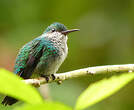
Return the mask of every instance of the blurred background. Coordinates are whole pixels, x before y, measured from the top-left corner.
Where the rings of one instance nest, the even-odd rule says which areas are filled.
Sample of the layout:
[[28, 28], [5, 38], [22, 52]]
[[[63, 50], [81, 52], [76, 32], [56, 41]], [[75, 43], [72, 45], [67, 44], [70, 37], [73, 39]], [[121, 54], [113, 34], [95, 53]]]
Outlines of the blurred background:
[[[45, 28], [49, 25], [54, 22], [60, 22], [64, 24], [69, 28], [79, 28], [80, 31], [69, 35], [68, 43], [69, 49], [69, 53], [67, 58], [62, 66], [58, 72], [64, 72], [87, 67], [91, 66], [106, 65], [123, 64], [134, 63], [134, 14], [134, 0], [66, 0], [68, 1], [60, 0], [0, 0], [0, 62], [0, 66], [7, 69], [11, 71], [13, 70], [14, 63], [18, 50], [26, 43], [38, 36], [42, 34]], [[49, 84], [49, 99], [56, 101], [59, 101], [71, 106], [74, 106], [77, 98], [87, 86], [96, 80], [103, 76], [94, 76], [87, 78], [86, 77], [73, 79], [65, 81], [60, 85], [54, 84], [56, 83]], [[134, 109], [134, 95], [133, 97], [134, 89], [133, 82], [132, 82], [122, 89], [122, 90], [101, 102], [96, 104], [86, 110], [130, 110]], [[42, 95], [46, 94], [42, 91]]]

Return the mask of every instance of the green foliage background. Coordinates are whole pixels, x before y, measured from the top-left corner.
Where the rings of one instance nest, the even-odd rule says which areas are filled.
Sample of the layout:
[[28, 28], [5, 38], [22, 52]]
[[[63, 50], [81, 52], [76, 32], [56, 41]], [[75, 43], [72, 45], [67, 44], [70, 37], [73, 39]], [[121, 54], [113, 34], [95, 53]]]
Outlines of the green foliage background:
[[[134, 53], [133, 49], [134, 35], [134, 1], [132, 0], [66, 0], [20, 0], [0, 0], [0, 62], [0, 66], [12, 71], [13, 66], [16, 55], [19, 49], [23, 45], [34, 38], [42, 34], [45, 28], [50, 24], [54, 22], [60, 22], [64, 24], [69, 28], [79, 28], [82, 30], [79, 32], [73, 33], [69, 35], [68, 45], [69, 47], [69, 52], [68, 57], [64, 63], [61, 67], [59, 71], [60, 72], [68, 71], [80, 68], [91, 66], [102, 65], [115, 64], [134, 63]], [[52, 100], [59, 101], [71, 106], [74, 106], [75, 102], [77, 98], [84, 89], [87, 88], [90, 83], [96, 80], [101, 79], [101, 76], [94, 76], [91, 78], [86, 78], [84, 77], [66, 81], [61, 85], [53, 84], [49, 84], [50, 88], [50, 95]], [[133, 109], [134, 107], [133, 103], [134, 99], [133, 95], [134, 89], [133, 82], [130, 84], [121, 91], [107, 99], [95, 105], [90, 108], [92, 110], [120, 110]]]

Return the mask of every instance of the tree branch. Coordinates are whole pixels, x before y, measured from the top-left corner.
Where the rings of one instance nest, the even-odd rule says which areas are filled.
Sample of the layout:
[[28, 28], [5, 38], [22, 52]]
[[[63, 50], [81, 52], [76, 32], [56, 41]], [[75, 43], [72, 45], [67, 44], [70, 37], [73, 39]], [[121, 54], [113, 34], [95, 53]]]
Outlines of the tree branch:
[[42, 84], [54, 82], [58, 82], [60, 83], [65, 80], [78, 77], [85, 76], [90, 76], [94, 74], [105, 74], [114, 73], [118, 73], [133, 72], [134, 70], [134, 64], [125, 64], [123, 65], [112, 65], [102, 66], [90, 67], [82, 69], [72, 71], [63, 73], [59, 73], [55, 74], [54, 75], [55, 78], [54, 78], [51, 76], [50, 76], [47, 78], [39, 77], [41, 78], [35, 79], [31, 79], [23, 80], [27, 83], [32, 85], [36, 87], [38, 87]]

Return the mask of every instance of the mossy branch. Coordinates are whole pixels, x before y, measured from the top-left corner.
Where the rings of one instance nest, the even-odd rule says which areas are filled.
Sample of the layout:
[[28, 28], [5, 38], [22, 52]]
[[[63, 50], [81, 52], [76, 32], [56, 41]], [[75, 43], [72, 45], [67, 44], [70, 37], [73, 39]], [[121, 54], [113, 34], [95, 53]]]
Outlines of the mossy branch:
[[126, 64], [122, 65], [110, 65], [102, 66], [90, 67], [82, 69], [72, 71], [63, 73], [59, 73], [55, 74], [54, 75], [55, 78], [54, 78], [51, 76], [50, 75], [47, 79], [42, 77], [41, 77], [37, 79], [29, 79], [25, 80], [25, 82], [32, 85], [36, 87], [38, 87], [42, 84], [54, 82], [58, 82], [60, 83], [65, 80], [78, 77], [85, 76], [91, 77], [92, 75], [97, 74], [105, 74], [116, 73], [120, 73], [133, 72], [134, 70], [134, 64]]

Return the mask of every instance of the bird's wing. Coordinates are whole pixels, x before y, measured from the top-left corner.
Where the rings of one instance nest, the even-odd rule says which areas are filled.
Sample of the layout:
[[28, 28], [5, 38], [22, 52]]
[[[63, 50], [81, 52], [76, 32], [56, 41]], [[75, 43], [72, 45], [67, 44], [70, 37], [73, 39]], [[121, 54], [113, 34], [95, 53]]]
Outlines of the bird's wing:
[[[16, 59], [16, 61], [14, 69], [14, 73], [25, 79], [29, 78], [32, 74], [33, 70], [34, 70], [39, 60], [42, 55], [43, 51], [44, 48], [45, 50], [45, 46], [41, 43], [40, 44], [41, 40], [40, 39], [36, 39], [30, 42], [25, 45], [24, 46], [20, 51]], [[2, 104], [7, 105], [11, 105], [17, 102], [17, 101], [18, 100], [11, 97], [7, 96], [3, 99]]]
[[30, 77], [31, 75], [39, 61], [39, 60], [42, 55], [44, 47], [45, 46], [40, 43], [42, 41], [38, 39], [36, 39], [30, 42], [25, 45], [24, 46], [20, 51], [16, 59], [16, 61], [14, 69], [14, 73], [25, 79], [31, 78]]

